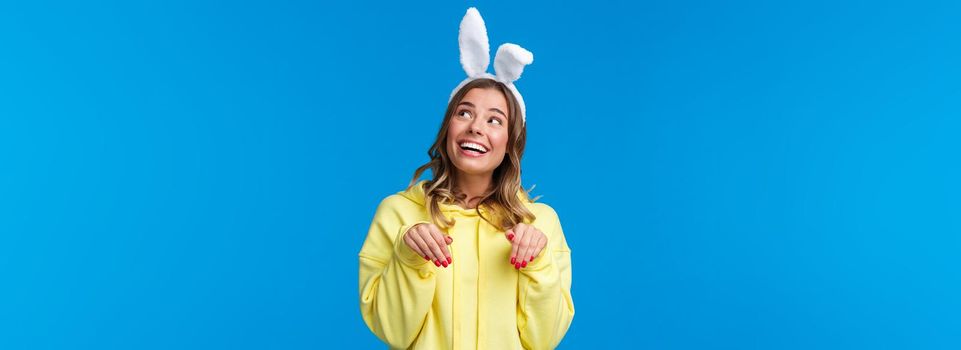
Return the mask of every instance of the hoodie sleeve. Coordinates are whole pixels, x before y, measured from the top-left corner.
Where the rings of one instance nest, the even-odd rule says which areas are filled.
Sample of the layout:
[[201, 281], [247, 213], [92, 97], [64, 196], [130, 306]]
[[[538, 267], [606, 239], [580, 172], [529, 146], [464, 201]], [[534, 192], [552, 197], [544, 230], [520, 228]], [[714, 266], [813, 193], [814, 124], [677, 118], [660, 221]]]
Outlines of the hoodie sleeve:
[[424, 324], [435, 293], [435, 268], [427, 260], [420, 256], [403, 242], [403, 234], [410, 228], [419, 223], [426, 223], [428, 221], [404, 222], [397, 201], [406, 199], [388, 197], [378, 206], [364, 244], [359, 254], [359, 286], [361, 314], [368, 328], [379, 338], [393, 348], [407, 348], [413, 343]]
[[550, 206], [542, 205], [546, 208], [538, 219], [534, 226], [548, 236], [549, 244], [531, 264], [521, 269], [518, 284], [518, 298], [517, 323], [522, 345], [527, 349], [552, 349], [558, 346], [565, 335], [572, 321], [575, 312], [571, 292], [571, 254], [556, 213]]

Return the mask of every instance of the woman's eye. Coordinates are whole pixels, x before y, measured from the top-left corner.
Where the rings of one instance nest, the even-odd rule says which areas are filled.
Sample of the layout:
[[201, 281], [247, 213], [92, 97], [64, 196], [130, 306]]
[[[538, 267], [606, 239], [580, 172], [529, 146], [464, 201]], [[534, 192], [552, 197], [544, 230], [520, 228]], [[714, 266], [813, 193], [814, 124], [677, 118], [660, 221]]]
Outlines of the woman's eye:
[[461, 111], [458, 115], [465, 118], [470, 118], [470, 112], [468, 111]]
[[493, 119], [489, 120], [497, 125], [502, 125], [502, 123], [500, 119], [496, 118], [491, 118]]

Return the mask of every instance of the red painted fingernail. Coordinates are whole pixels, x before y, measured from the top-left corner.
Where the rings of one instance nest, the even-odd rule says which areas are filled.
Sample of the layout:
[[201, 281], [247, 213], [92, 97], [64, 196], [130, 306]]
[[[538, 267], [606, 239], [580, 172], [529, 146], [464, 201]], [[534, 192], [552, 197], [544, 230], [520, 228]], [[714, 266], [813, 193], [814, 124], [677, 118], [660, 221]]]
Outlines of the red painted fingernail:
[[425, 255], [425, 257], [424, 255], [425, 259], [429, 261], [430, 260], [429, 256]]
[[445, 268], [448, 267], [448, 262], [446, 261], [441, 261], [442, 264]]
[[514, 234], [509, 234], [508, 237], [508, 239], [512, 241], [514, 236]]
[[521, 268], [522, 267], [526, 267], [527, 265], [527, 261], [526, 261], [522, 262]]
[[529, 260], [529, 261], [533, 261], [534, 257], [533, 255], [532, 255]]
[[520, 264], [518, 263], [515, 264], [515, 269], [519, 269], [520, 268]]
[[448, 257], [447, 260], [448, 263], [452, 263], [452, 258], [450, 257]]
[[511, 264], [516, 264], [516, 259], [517, 258], [513, 257], [511, 259]]
[[436, 266], [439, 266], [437, 267], [441, 266], [441, 265], [439, 261], [440, 260], [435, 260], [434, 262]]

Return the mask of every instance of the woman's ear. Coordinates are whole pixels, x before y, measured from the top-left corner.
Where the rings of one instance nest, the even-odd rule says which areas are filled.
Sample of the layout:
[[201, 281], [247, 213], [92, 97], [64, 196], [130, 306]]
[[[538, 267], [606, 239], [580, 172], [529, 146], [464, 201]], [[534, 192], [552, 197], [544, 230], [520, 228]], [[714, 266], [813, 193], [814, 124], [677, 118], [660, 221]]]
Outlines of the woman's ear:
[[459, 34], [459, 44], [461, 56], [461, 62], [464, 70], [469, 77], [475, 77], [486, 73], [490, 60], [488, 37], [485, 24], [481, 16], [476, 8], [470, 7], [461, 22]]

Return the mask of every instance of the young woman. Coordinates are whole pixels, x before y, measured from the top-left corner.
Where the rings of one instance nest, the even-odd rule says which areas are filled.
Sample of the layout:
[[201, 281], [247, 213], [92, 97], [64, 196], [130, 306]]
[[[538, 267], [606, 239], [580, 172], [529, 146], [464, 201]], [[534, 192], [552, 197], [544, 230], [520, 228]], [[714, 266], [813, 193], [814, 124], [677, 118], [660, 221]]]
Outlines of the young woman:
[[[556, 212], [546, 204], [533, 202], [521, 187], [520, 168], [526, 137], [525, 106], [513, 83], [533, 58], [529, 51], [512, 44], [501, 45], [495, 59], [496, 76], [485, 73], [489, 61], [486, 32], [480, 14], [471, 7], [461, 23], [460, 41], [462, 62], [469, 77], [454, 90], [435, 141], [429, 151], [430, 161], [416, 170], [408, 188], [384, 199], [379, 205], [360, 253], [359, 289], [362, 317], [371, 331], [392, 348], [433, 349], [550, 349], [556, 347], [567, 331], [574, 315], [571, 287], [571, 255]], [[433, 179], [417, 181], [427, 168], [432, 169]]]

